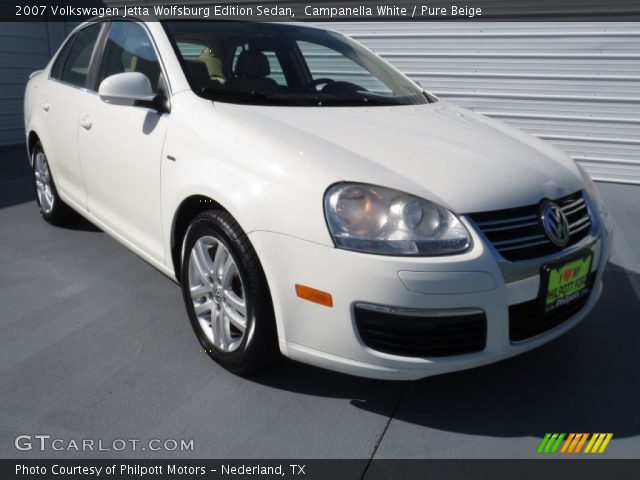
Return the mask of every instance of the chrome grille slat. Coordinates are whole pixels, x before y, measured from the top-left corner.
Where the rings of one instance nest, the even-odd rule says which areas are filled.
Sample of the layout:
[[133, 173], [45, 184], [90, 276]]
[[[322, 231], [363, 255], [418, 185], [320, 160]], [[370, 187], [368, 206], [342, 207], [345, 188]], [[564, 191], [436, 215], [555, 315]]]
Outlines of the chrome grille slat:
[[575, 229], [570, 229], [570, 235], [573, 235], [591, 226], [591, 222], [588, 222], [579, 227]]
[[584, 204], [584, 199], [582, 198], [580, 198], [567, 205], [561, 206], [561, 207], [565, 212], [566, 214], [566, 210], [570, 209], [579, 204]]
[[537, 220], [536, 214], [531, 214], [533, 215], [529, 215], [521, 217], [507, 219], [503, 220], [490, 221], [476, 222], [479, 227], [484, 229], [484, 227], [498, 225], [503, 225], [509, 223], [513, 223], [521, 221]]
[[590, 223], [590, 221], [589, 217], [582, 217], [569, 225], [570, 230], [576, 227], [586, 223]]
[[493, 242], [494, 246], [500, 250], [501, 249], [497, 247], [509, 246], [515, 243], [524, 243], [522, 242], [529, 243], [534, 242], [540, 240], [546, 240], [546, 237], [542, 234], [533, 235], [525, 237], [521, 237], [513, 239]]
[[529, 222], [515, 224], [501, 227], [485, 228], [483, 230], [485, 233], [505, 231], [510, 230], [532, 226], [536, 226], [539, 222], [537, 220]]
[[584, 209], [586, 209], [586, 204], [582, 203], [584, 204], [582, 204], [575, 208], [570, 210], [566, 209], [563, 209], [563, 213], [567, 216], [573, 215], [574, 214]]
[[588, 203], [582, 192], [582, 190], [564, 197], [552, 199], [560, 208], [570, 223], [569, 228], [570, 237], [569, 242], [565, 247], [558, 246], [549, 239], [540, 220], [540, 216], [542, 197], [539, 203], [522, 207], [497, 211], [469, 214], [470, 218], [502, 257], [506, 260], [512, 262], [543, 257], [559, 252], [579, 242], [589, 234], [592, 221], [589, 215]]
[[551, 243], [549, 241], [545, 239], [540, 241], [527, 244], [523, 244], [521, 245], [503, 248], [498, 249], [500, 253], [511, 251], [518, 250], [535, 246], [543, 245]]

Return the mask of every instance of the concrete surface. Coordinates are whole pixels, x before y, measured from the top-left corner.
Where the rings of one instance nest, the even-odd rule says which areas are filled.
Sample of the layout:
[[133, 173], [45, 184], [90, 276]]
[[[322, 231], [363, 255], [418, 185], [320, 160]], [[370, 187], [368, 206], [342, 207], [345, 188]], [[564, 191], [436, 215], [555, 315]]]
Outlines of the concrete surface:
[[[248, 380], [228, 374], [201, 352], [184, 313], [179, 287], [99, 230], [80, 220], [70, 228], [52, 228], [39, 217], [29, 182], [24, 147], [0, 148], [0, 457], [89, 457], [338, 458], [499, 458], [532, 457], [544, 432], [614, 432], [614, 439], [603, 456], [637, 458], [640, 451], [640, 359], [640, 186], [599, 184], [617, 225], [614, 254], [606, 273], [605, 291], [597, 308], [587, 320], [565, 336], [533, 352], [491, 366], [411, 383], [381, 382], [345, 376], [287, 361], [278, 369]], [[13, 439], [19, 434], [47, 434], [67, 440], [89, 438], [110, 443], [114, 438], [165, 439], [194, 439], [194, 452], [64, 452], [16, 451]]]

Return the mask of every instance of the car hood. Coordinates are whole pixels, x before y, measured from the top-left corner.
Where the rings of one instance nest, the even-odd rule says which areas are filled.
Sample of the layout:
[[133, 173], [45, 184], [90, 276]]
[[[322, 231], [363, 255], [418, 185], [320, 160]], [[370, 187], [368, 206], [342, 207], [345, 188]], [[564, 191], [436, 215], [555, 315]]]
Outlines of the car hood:
[[573, 161], [555, 148], [514, 128], [470, 111], [440, 101], [434, 104], [386, 107], [266, 107], [215, 103], [218, 111], [293, 148], [296, 153], [321, 164], [335, 173], [337, 179], [370, 183], [398, 189], [438, 202], [458, 213], [467, 213], [515, 207], [537, 203], [543, 198], [557, 198], [582, 188], [581, 178]]

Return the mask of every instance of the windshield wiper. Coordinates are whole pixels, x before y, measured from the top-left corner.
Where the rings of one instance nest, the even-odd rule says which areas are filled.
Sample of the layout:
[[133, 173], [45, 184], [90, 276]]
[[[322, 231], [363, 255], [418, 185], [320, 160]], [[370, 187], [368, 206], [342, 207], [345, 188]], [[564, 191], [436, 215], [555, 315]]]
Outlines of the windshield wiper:
[[309, 102], [286, 94], [279, 93], [267, 94], [262, 92], [256, 91], [247, 92], [235, 90], [228, 90], [211, 87], [205, 87], [200, 90], [202, 94], [206, 95], [215, 101], [220, 101], [224, 102], [263, 105], [306, 105], [316, 102], [311, 98]]
[[411, 104], [403, 97], [385, 97], [367, 92], [358, 92], [360, 96], [352, 97], [341, 97], [320, 92], [310, 95], [299, 95], [287, 93], [275, 93], [269, 94], [258, 91], [251, 92], [235, 90], [229, 90], [212, 87], [204, 87], [199, 92], [214, 101], [258, 105], [289, 106], [313, 106], [317, 107], [330, 106], [352, 106], [356, 107], [369, 106], [390, 106]]
[[387, 98], [376, 96], [348, 97], [321, 97], [318, 100], [318, 104], [324, 106], [386, 106], [407, 105], [408, 103], [397, 98]]

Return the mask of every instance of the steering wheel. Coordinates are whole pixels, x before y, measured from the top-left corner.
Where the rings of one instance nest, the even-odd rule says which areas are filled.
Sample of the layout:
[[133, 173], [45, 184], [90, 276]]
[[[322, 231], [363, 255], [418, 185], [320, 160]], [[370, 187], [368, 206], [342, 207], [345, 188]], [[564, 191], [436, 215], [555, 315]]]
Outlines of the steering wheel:
[[312, 92], [312, 88], [314, 92], [315, 90], [318, 85], [334, 83], [336, 81], [330, 78], [319, 78], [307, 83], [303, 88], [306, 93]]

